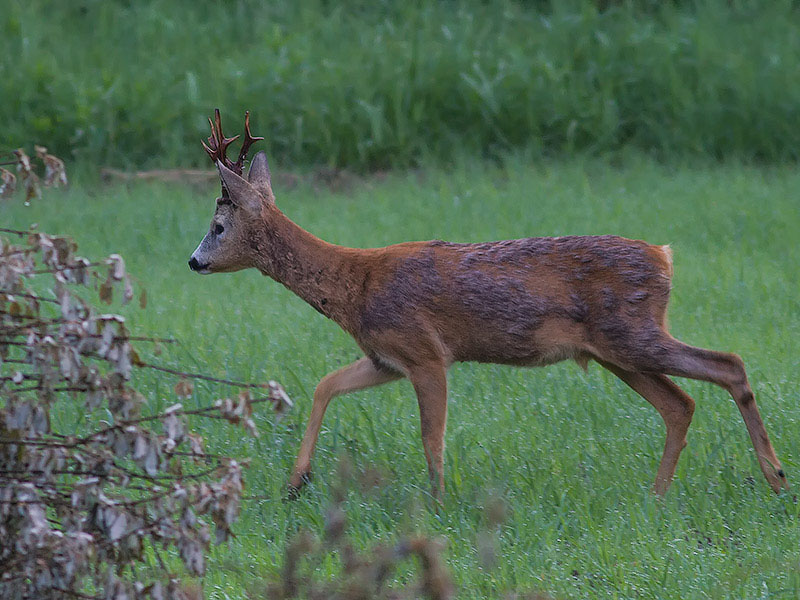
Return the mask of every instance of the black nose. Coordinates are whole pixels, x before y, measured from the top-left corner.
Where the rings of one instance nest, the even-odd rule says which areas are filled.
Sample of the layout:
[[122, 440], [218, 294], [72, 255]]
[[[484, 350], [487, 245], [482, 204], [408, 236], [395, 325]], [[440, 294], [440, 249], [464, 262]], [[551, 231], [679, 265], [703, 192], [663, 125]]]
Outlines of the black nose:
[[197, 260], [193, 257], [192, 256], [188, 262], [188, 264], [191, 270], [195, 271], [196, 269], [197, 271], [200, 266], [200, 265]]

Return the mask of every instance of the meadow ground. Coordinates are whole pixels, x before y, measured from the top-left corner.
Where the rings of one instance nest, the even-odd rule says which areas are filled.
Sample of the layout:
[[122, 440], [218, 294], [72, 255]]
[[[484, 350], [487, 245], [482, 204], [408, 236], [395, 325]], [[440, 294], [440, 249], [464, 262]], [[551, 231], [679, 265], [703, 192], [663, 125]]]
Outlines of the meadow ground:
[[[447, 558], [462, 598], [495, 598], [512, 589], [545, 591], [558, 598], [796, 598], [800, 592], [800, 509], [791, 495], [775, 496], [762, 479], [738, 410], [723, 391], [703, 382], [679, 382], [698, 401], [695, 419], [670, 492], [662, 503], [650, 494], [665, 431], [656, 410], [595, 364], [585, 373], [572, 363], [532, 371], [466, 363], [451, 369], [445, 511], [431, 511], [415, 401], [409, 383], [400, 382], [335, 400], [329, 409], [315, 461], [315, 482], [297, 502], [284, 503], [285, 487], [318, 378], [360, 356], [357, 346], [341, 331], [279, 285], [253, 272], [203, 277], [191, 273], [185, 263], [207, 228], [217, 190], [163, 185], [106, 186], [78, 181], [66, 194], [51, 193], [27, 209], [18, 197], [0, 207], [2, 226], [23, 227], [36, 221], [44, 231], [74, 235], [84, 255], [96, 257], [119, 251], [147, 289], [150, 301], [145, 312], [124, 308], [134, 331], [179, 337], [181, 346], [167, 349], [160, 362], [232, 379], [283, 381], [297, 407], [277, 426], [266, 409], [256, 415], [262, 437], [250, 440], [229, 425], [201, 424], [210, 449], [252, 459], [247, 473], [248, 493], [265, 499], [246, 501], [235, 541], [214, 550], [204, 588], [211, 599], [242, 598], [281, 568], [285, 541], [301, 527], [320, 532], [339, 454], [347, 455], [358, 469], [374, 464], [388, 470], [388, 484], [374, 492], [350, 491], [347, 503], [351, 535], [359, 547], [393, 539], [400, 531], [419, 530], [448, 538]], [[675, 272], [670, 318], [673, 334], [690, 344], [741, 353], [774, 444], [792, 483], [800, 486], [800, 394], [799, 205], [800, 176], [793, 167], [661, 166], [634, 156], [616, 167], [601, 159], [532, 164], [512, 159], [502, 167], [471, 163], [453, 170], [399, 174], [360, 183], [340, 194], [303, 184], [293, 189], [276, 188], [279, 206], [298, 223], [331, 242], [362, 247], [429, 238], [469, 241], [544, 235], [613, 233], [673, 245]], [[475, 542], [485, 517], [483, 506], [493, 493], [508, 504], [508, 517], [500, 531], [501, 559], [492, 571], [482, 569]], [[174, 401], [170, 384], [148, 372], [139, 389], [148, 393], [155, 408]], [[206, 404], [224, 389], [200, 384], [188, 403]], [[80, 426], [80, 410], [62, 415], [62, 430]], [[313, 566], [322, 575], [337, 568], [333, 558]]]

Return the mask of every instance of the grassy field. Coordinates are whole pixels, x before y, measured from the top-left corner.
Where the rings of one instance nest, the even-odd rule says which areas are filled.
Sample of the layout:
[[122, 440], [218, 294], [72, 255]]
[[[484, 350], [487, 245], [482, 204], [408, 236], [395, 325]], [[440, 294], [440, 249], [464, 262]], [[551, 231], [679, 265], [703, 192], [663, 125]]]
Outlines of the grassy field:
[[[459, 598], [495, 598], [512, 589], [545, 591], [557, 598], [796, 598], [800, 592], [800, 509], [789, 495], [775, 496], [761, 478], [739, 411], [722, 390], [704, 383], [680, 382], [697, 399], [697, 411], [672, 489], [662, 503], [649, 493], [663, 443], [664, 426], [651, 406], [594, 364], [586, 375], [572, 363], [535, 371], [467, 364], [451, 368], [445, 511], [437, 515], [430, 508], [415, 398], [405, 381], [335, 400], [328, 412], [315, 463], [315, 482], [296, 503], [281, 502], [317, 379], [360, 356], [357, 347], [345, 334], [279, 285], [252, 272], [202, 278], [189, 272], [185, 262], [206, 230], [217, 190], [162, 185], [105, 186], [79, 181], [66, 194], [51, 193], [27, 209], [18, 198], [0, 206], [2, 226], [24, 227], [36, 221], [45, 232], [73, 234], [88, 257], [120, 252], [147, 289], [151, 303], [144, 312], [125, 308], [135, 331], [179, 337], [182, 344], [161, 356], [161, 363], [238, 379], [283, 381], [297, 409], [277, 426], [267, 410], [257, 415], [262, 437], [248, 440], [230, 426], [203, 425], [211, 449], [251, 458], [247, 492], [266, 499], [247, 502], [233, 542], [214, 551], [204, 588], [211, 599], [240, 598], [280, 570], [286, 539], [303, 526], [319, 533], [339, 454], [345, 454], [360, 470], [373, 463], [389, 470], [389, 483], [374, 494], [352, 490], [347, 501], [352, 536], [360, 547], [392, 538], [400, 531], [419, 530], [448, 538], [447, 559], [459, 587]], [[670, 319], [674, 335], [693, 344], [742, 354], [767, 426], [791, 482], [800, 486], [800, 380], [800, 342], [798, 174], [796, 168], [755, 168], [731, 164], [720, 166], [661, 166], [633, 155], [615, 166], [598, 159], [536, 164], [510, 159], [502, 168], [469, 162], [451, 172], [419, 172], [356, 183], [350, 191], [335, 193], [303, 184], [293, 189], [276, 189], [279, 205], [299, 223], [329, 241], [364, 248], [412, 239], [440, 238], [465, 241], [544, 235], [613, 233], [673, 245], [675, 273]], [[510, 511], [501, 531], [501, 563], [490, 573], [481, 568], [474, 540], [485, 517], [483, 507], [491, 493], [504, 497]], [[173, 402], [171, 387], [148, 373], [141, 387], [158, 407]], [[223, 389], [201, 384], [190, 402], [205, 404]], [[64, 429], [81, 426], [79, 414], [65, 415]], [[321, 576], [337, 567], [332, 559], [315, 566]]]
[[252, 0], [220, 3], [192, 0], [88, 0], [56, 3], [46, 0], [6, 0], [0, 9], [0, 117], [4, 130], [2, 151], [33, 142], [46, 145], [58, 154], [116, 165], [198, 164], [204, 156], [188, 151], [207, 130], [205, 117], [215, 105], [237, 122], [245, 109], [253, 110], [254, 132], [269, 131], [270, 155], [288, 164], [326, 164], [363, 170], [446, 162], [459, 152], [495, 156], [514, 148], [549, 156], [576, 151], [601, 152], [631, 146], [656, 155], [709, 155], [773, 161], [799, 158], [800, 128], [794, 126], [800, 101], [800, 10], [794, 0], [744, 1], [717, 0], [625, 2], [573, 0], [410, 2], [301, 0], [265, 3]]

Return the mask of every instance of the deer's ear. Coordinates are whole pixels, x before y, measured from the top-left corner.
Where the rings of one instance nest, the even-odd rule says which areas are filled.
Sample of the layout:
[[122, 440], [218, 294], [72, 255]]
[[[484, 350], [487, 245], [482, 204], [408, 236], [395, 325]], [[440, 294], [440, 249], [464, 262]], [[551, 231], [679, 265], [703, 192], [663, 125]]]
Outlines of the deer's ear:
[[229, 169], [218, 160], [217, 165], [222, 184], [229, 198], [234, 205], [254, 213], [259, 214], [261, 209], [261, 195], [257, 189], [240, 176]]
[[271, 187], [271, 177], [266, 155], [264, 151], [260, 151], [252, 159], [248, 173], [248, 183], [264, 195], [267, 200], [274, 201], [274, 196]]

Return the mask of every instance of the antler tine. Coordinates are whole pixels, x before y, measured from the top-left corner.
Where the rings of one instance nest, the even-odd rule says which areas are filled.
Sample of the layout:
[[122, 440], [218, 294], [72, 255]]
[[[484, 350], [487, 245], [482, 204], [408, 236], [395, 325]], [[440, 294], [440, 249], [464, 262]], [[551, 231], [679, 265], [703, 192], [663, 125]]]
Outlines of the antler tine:
[[264, 137], [252, 136], [249, 125], [250, 112], [246, 110], [245, 117], [245, 135], [236, 164], [239, 174], [243, 173], [244, 162], [251, 146], [255, 142], [264, 140]]
[[[239, 137], [238, 135], [231, 138], [226, 138], [223, 133], [221, 123], [221, 117], [219, 109], [215, 109], [215, 118], [213, 123], [209, 117], [209, 123], [211, 127], [211, 135], [208, 139], [208, 144], [201, 142], [205, 150], [215, 163], [218, 159], [229, 169], [236, 170], [237, 164], [226, 157], [226, 151], [228, 146]], [[241, 175], [241, 168], [237, 172]]]
[[208, 120], [211, 130], [211, 135], [208, 139], [208, 144], [201, 140], [201, 144], [214, 163], [217, 159], [217, 151], [218, 145], [216, 141], [216, 137], [215, 132], [214, 125], [210, 117]]
[[[215, 120], [219, 139], [220, 155], [220, 160], [230, 169], [234, 170], [235, 164], [227, 158], [226, 153], [228, 146], [239, 137], [238, 135], [230, 138], [225, 137], [222, 131], [220, 112], [219, 109], [215, 109]], [[240, 170], [238, 174], [242, 174]]]

